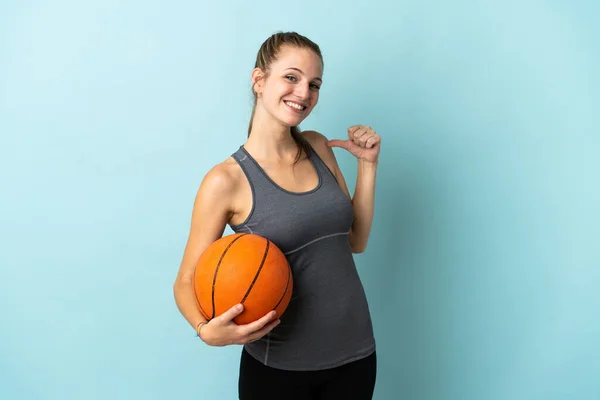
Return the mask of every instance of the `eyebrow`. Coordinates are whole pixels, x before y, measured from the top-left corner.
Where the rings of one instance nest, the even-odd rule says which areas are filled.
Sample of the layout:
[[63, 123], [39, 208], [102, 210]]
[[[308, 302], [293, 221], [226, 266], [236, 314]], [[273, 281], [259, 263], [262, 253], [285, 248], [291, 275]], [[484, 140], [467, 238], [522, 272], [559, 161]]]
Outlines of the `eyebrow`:
[[[301, 70], [297, 68], [293, 67], [290, 67], [285, 70], [291, 70], [289, 69], [294, 70], [300, 72], [302, 74], [303, 74], [305, 73]], [[315, 79], [320, 81], [323, 82], [323, 80], [321, 78], [317, 77]]]

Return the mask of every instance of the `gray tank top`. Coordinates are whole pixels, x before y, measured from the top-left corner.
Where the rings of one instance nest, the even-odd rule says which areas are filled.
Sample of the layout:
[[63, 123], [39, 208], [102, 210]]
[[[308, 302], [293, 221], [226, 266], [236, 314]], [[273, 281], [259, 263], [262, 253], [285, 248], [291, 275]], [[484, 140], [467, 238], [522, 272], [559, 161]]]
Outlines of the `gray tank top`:
[[368, 356], [375, 351], [375, 343], [370, 314], [364, 290], [355, 266], [348, 235], [353, 221], [353, 209], [350, 201], [341, 189], [334, 175], [313, 149], [308, 156], [318, 175], [318, 184], [313, 190], [300, 193], [287, 191], [273, 182], [244, 147], [240, 146], [233, 156], [244, 172], [251, 186], [253, 199], [252, 209], [246, 221], [238, 225], [230, 225], [234, 232], [246, 232], [260, 235], [270, 240], [284, 252], [292, 270], [294, 282], [292, 297], [279, 325], [261, 340], [244, 345], [248, 353], [265, 365], [286, 370], [317, 370], [331, 368]]

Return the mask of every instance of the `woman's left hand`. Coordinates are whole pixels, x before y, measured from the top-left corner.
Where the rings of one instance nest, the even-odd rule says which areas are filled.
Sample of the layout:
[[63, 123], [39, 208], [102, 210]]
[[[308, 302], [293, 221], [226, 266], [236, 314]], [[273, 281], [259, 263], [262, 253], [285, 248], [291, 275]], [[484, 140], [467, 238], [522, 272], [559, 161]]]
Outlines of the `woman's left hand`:
[[355, 125], [348, 128], [348, 135], [349, 139], [345, 140], [340, 140], [336, 139], [328, 141], [328, 147], [339, 147], [344, 148], [360, 160], [374, 164], [377, 163], [380, 150], [381, 140], [380, 136], [369, 126]]

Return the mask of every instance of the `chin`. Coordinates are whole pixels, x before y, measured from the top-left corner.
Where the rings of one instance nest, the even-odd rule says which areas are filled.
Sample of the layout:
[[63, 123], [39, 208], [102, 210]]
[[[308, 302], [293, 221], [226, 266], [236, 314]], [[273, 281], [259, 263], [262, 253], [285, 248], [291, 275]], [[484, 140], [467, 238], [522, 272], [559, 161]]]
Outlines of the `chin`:
[[280, 119], [281, 123], [288, 127], [298, 126], [299, 125], [303, 122], [305, 118], [300, 119], [300, 118], [293, 119], [292, 118], [288, 118], [284, 119]]
[[[311, 109], [300, 114], [290, 113], [287, 109], [280, 115], [279, 120], [284, 124], [291, 127], [293, 126], [297, 126], [305, 120], [308, 116], [311, 110]], [[285, 104], [284, 107], [288, 107]]]

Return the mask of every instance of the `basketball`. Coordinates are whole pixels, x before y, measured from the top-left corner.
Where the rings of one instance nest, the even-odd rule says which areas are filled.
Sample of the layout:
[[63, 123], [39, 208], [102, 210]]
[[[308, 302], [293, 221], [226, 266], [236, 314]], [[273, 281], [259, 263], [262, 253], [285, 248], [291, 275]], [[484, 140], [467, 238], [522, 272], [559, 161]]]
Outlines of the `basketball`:
[[256, 234], [238, 233], [225, 236], [212, 243], [201, 255], [196, 265], [193, 283], [197, 305], [204, 318], [210, 320], [220, 315], [235, 305], [240, 303], [244, 305], [244, 311], [233, 319], [239, 325], [250, 323], [264, 316], [270, 311], [275, 310], [278, 318], [283, 314], [291, 298], [293, 283], [291, 269], [282, 251], [270, 241]]

